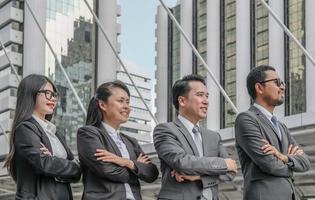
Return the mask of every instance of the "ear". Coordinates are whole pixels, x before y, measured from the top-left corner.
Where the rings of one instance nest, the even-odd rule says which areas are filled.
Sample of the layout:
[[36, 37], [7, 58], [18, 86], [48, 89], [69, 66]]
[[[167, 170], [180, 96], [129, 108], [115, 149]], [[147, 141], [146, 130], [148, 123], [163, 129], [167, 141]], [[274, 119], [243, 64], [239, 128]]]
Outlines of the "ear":
[[183, 107], [185, 104], [185, 97], [183, 96], [179, 96], [178, 98], [178, 102], [181, 107]]
[[263, 92], [263, 88], [261, 84], [260, 83], [256, 83], [255, 85], [256, 95], [259, 95], [257, 94], [261, 95]]
[[107, 109], [107, 105], [103, 100], [99, 100], [98, 103], [98, 105], [101, 110], [101, 111], [105, 112]]

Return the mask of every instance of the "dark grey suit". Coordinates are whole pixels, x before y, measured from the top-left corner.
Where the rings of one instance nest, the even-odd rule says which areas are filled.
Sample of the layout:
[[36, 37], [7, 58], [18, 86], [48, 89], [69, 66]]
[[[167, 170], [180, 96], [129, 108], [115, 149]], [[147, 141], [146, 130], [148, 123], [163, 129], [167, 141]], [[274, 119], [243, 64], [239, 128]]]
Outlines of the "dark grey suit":
[[122, 139], [124, 142], [129, 153], [130, 159], [134, 162], [137, 169], [136, 171], [131, 171], [124, 167], [121, 167], [115, 164], [104, 162], [96, 160], [95, 153], [97, 149], [105, 149], [121, 157], [120, 151], [101, 123], [100, 127], [86, 126], [79, 129], [77, 137], [78, 152], [83, 174], [83, 178], [84, 190], [82, 199], [93, 200], [113, 199], [118, 200], [126, 200], [126, 192], [124, 183], [128, 183], [130, 186], [136, 200], [141, 200], [140, 187], [139, 179], [140, 179], [146, 182], [153, 182], [158, 176], [158, 170], [154, 164], [144, 164], [137, 161], [139, 154], [143, 152], [141, 148], [135, 139], [122, 134], [121, 135]]
[[263, 144], [261, 139], [265, 139], [282, 153], [287, 154], [289, 145], [293, 144], [294, 146], [298, 145], [290, 134], [288, 129], [283, 123], [279, 123], [279, 127], [281, 131], [282, 137], [281, 142], [278, 138], [274, 127], [264, 114], [259, 111], [256, 107], [252, 106], [247, 112], [240, 113], [237, 117], [235, 124], [236, 144], [244, 178], [244, 200], [290, 200], [294, 194], [294, 189], [292, 181], [293, 172], [303, 172], [309, 170], [310, 166], [310, 162], [306, 154], [301, 155], [289, 156], [289, 157], [292, 162], [285, 164], [274, 156], [264, 154], [261, 148]]
[[[162, 186], [158, 198], [161, 199], [188, 200], [195, 200], [201, 198], [203, 188], [211, 187], [213, 195], [213, 199], [218, 199], [218, 183], [222, 180], [232, 180], [235, 174], [227, 171], [227, 166], [224, 160], [225, 157], [227, 157], [227, 153], [221, 143], [220, 135], [212, 131], [201, 128], [201, 133], [203, 144], [204, 157], [200, 157], [197, 148], [191, 135], [182, 123], [177, 119], [175, 122], [165, 123], [157, 125], [154, 130], [154, 143], [156, 150], [161, 162], [162, 180]], [[200, 175], [202, 180], [193, 182], [186, 181], [184, 182], [177, 182], [174, 177], [171, 177], [171, 172], [173, 169], [179, 172], [189, 175]]]

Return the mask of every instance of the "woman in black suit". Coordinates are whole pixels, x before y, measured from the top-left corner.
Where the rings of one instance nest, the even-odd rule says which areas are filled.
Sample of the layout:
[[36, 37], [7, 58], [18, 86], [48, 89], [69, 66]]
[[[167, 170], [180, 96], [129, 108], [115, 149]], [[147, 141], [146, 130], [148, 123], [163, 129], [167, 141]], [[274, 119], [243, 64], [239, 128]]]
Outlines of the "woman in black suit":
[[98, 87], [96, 91], [96, 95], [92, 98], [89, 104], [87, 116], [86, 126], [79, 129], [77, 138], [78, 152], [83, 174], [83, 178], [84, 190], [82, 199], [93, 200], [101, 199], [130, 200], [141, 200], [139, 179], [149, 183], [154, 181], [158, 176], [158, 171], [155, 165], [152, 164], [148, 156], [144, 154], [137, 141], [133, 138], [119, 132], [119, 128], [121, 124], [127, 122], [130, 111], [129, 101], [130, 95], [129, 91], [125, 84], [120, 81], [114, 81], [105, 83]]
[[56, 131], [56, 126], [50, 122], [55, 107], [57, 102], [57, 93], [56, 88], [52, 82], [46, 77], [41, 75], [32, 74], [24, 78], [19, 85], [17, 92], [17, 100], [15, 114], [12, 129], [12, 133], [10, 137], [10, 149], [5, 164], [14, 180], [17, 182], [16, 199], [20, 200], [71, 200], [72, 196], [70, 182], [79, 181], [81, 174], [80, 167], [74, 160], [73, 154], [60, 135]]

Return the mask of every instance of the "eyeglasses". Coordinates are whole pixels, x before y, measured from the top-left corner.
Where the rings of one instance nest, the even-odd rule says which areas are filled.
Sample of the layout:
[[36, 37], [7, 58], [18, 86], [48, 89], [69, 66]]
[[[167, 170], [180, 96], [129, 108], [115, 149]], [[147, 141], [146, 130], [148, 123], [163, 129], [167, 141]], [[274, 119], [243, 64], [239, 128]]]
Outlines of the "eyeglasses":
[[48, 100], [51, 100], [53, 98], [57, 99], [58, 97], [58, 93], [56, 92], [54, 92], [50, 90], [40, 90], [36, 93], [44, 93], [45, 94], [45, 98]]
[[259, 82], [260, 83], [262, 84], [268, 82], [273, 81], [279, 88], [281, 85], [285, 86], [285, 82], [282, 80], [278, 78], [279, 79], [272, 79]]

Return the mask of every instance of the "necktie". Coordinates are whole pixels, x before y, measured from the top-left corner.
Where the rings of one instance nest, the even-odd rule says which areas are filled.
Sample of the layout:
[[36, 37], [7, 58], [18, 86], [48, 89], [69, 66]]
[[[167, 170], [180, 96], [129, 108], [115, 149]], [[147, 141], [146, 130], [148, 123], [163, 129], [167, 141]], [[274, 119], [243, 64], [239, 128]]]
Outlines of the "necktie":
[[[193, 134], [194, 132], [194, 140], [198, 150], [199, 156], [202, 157], [203, 155], [203, 151], [201, 135], [199, 128], [198, 124], [197, 126], [196, 124], [192, 130]], [[210, 187], [206, 188], [203, 188], [202, 194], [202, 198], [200, 199], [205, 200], [212, 200], [212, 191]]]
[[279, 124], [277, 123], [279, 123], [276, 117], [274, 116], [272, 116], [271, 120], [273, 125], [276, 130], [277, 135], [280, 140], [282, 139], [281, 134], [280, 127], [279, 129]]
[[199, 126], [197, 125], [195, 125], [193, 129], [192, 130], [193, 134], [194, 132], [194, 141], [197, 147], [200, 158], [201, 157], [203, 156], [203, 152], [202, 143], [201, 135], [199, 130]]

